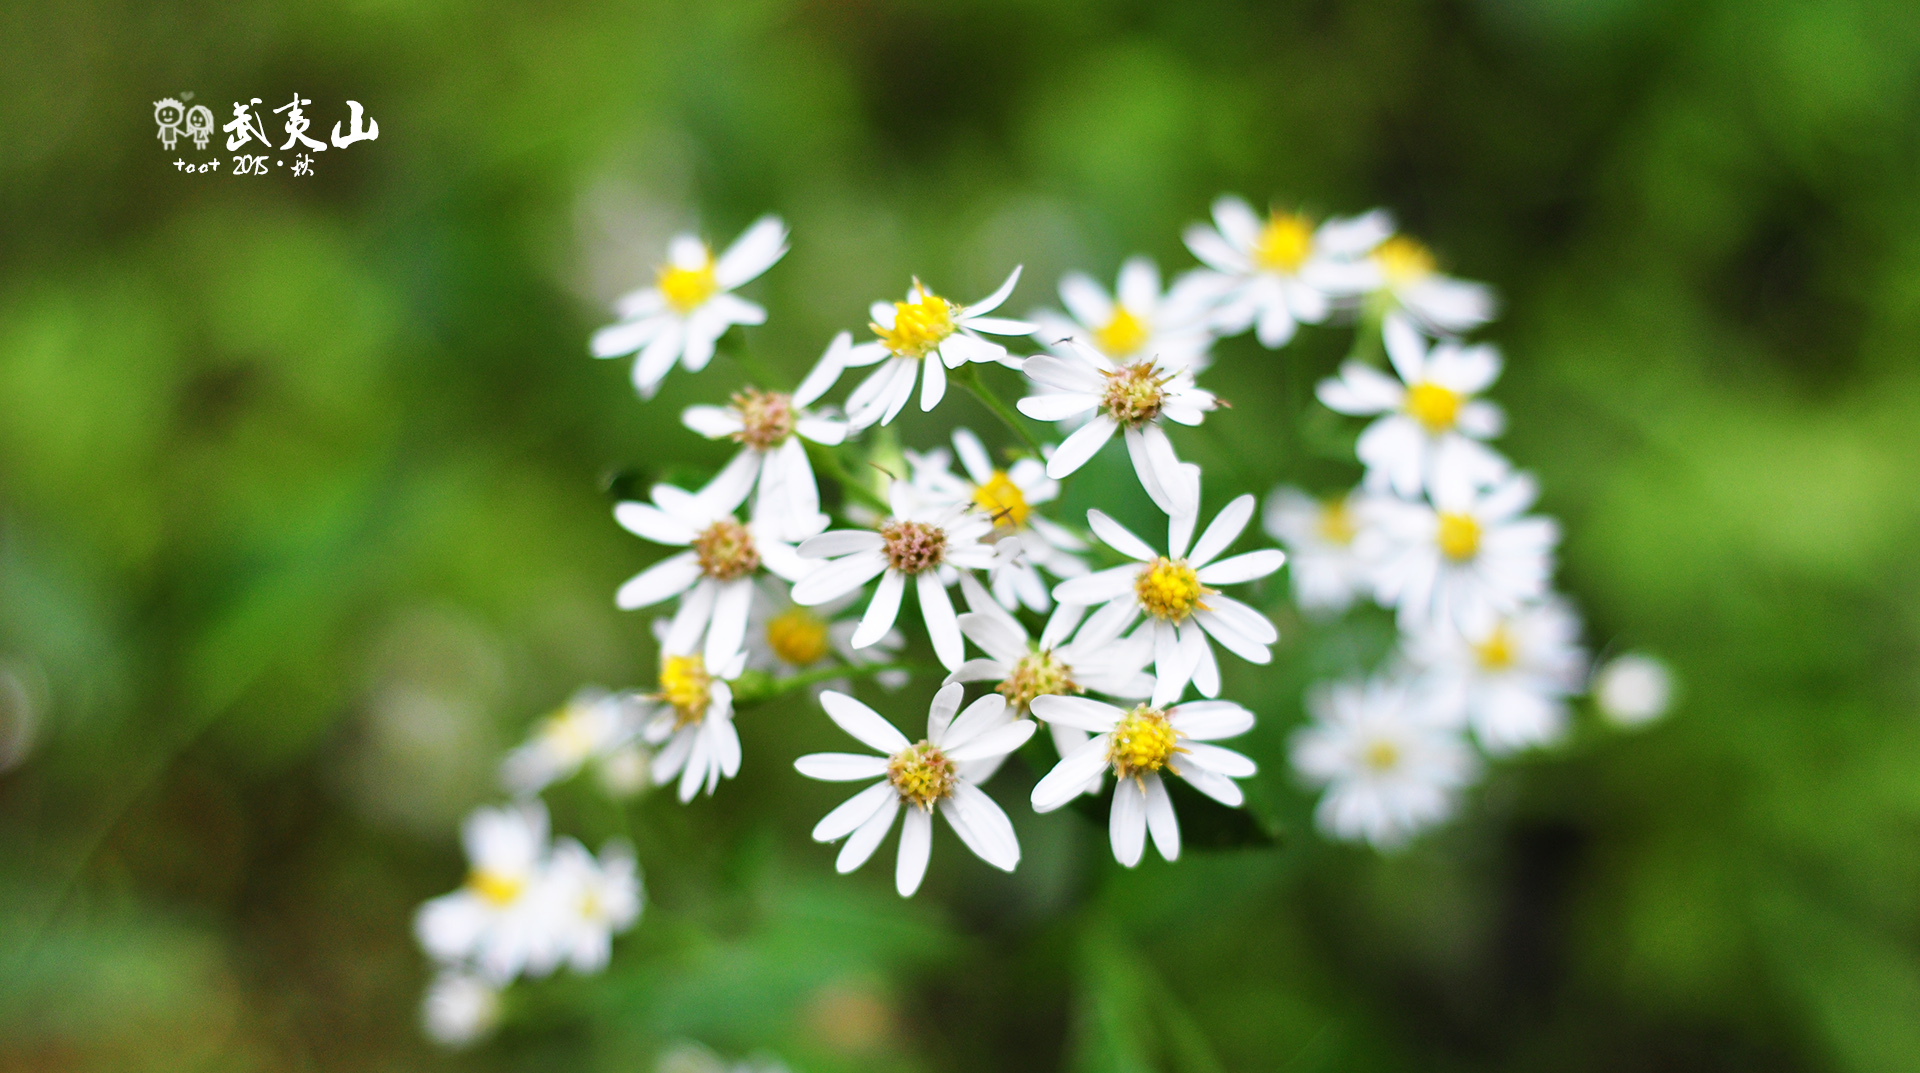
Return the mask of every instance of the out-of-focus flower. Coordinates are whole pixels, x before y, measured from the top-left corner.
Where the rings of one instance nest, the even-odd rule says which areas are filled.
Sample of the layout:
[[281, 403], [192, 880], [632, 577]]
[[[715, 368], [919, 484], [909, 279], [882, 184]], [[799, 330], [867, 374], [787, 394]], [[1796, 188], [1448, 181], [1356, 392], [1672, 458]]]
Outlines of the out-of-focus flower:
[[1248, 582], [1275, 572], [1287, 559], [1280, 549], [1261, 549], [1215, 561], [1241, 533], [1254, 513], [1254, 496], [1242, 495], [1223, 508], [1187, 553], [1195, 519], [1192, 515], [1175, 515], [1170, 521], [1167, 554], [1163, 555], [1101, 511], [1089, 510], [1089, 524], [1100, 541], [1136, 562], [1061, 583], [1053, 593], [1063, 604], [1102, 605], [1082, 626], [1077, 642], [1092, 648], [1113, 642], [1142, 614], [1149, 618], [1156, 678], [1153, 706], [1165, 707], [1177, 699], [1190, 681], [1209, 698], [1219, 694], [1219, 672], [1208, 637], [1250, 662], [1265, 665], [1271, 657], [1267, 646], [1279, 640], [1276, 628], [1255, 609], [1219, 592], [1215, 586]]
[[1180, 852], [1180, 830], [1161, 772], [1179, 776], [1201, 792], [1230, 807], [1240, 807], [1245, 797], [1233, 779], [1253, 776], [1257, 767], [1245, 755], [1207, 742], [1243, 734], [1255, 724], [1253, 714], [1231, 701], [1195, 701], [1162, 709], [1146, 705], [1125, 709], [1089, 698], [1051, 695], [1034, 698], [1033, 709], [1038, 718], [1093, 734], [1087, 742], [1065, 756], [1033, 787], [1031, 802], [1040, 813], [1059, 808], [1083, 792], [1085, 786], [1110, 768], [1117, 782], [1110, 813], [1110, 843], [1117, 861], [1130, 868], [1140, 861], [1148, 832], [1164, 860], [1175, 860]]
[[1213, 326], [1224, 335], [1236, 335], [1253, 327], [1261, 344], [1272, 350], [1292, 339], [1298, 324], [1324, 321], [1332, 307], [1328, 288], [1341, 278], [1328, 272], [1336, 261], [1364, 255], [1392, 231], [1391, 219], [1378, 210], [1360, 217], [1330, 220], [1316, 228], [1306, 216], [1275, 210], [1262, 221], [1244, 200], [1231, 195], [1217, 198], [1212, 207], [1215, 227], [1195, 223], [1183, 235], [1190, 251], [1208, 267], [1191, 273], [1181, 284], [1212, 297], [1219, 305], [1213, 314]]
[[1481, 442], [1502, 432], [1505, 417], [1497, 404], [1477, 398], [1499, 375], [1502, 361], [1493, 346], [1442, 342], [1430, 350], [1409, 321], [1399, 314], [1389, 314], [1384, 327], [1385, 347], [1399, 381], [1359, 361], [1343, 363], [1339, 377], [1320, 382], [1317, 397], [1332, 410], [1353, 416], [1382, 415], [1361, 434], [1355, 451], [1367, 470], [1368, 487], [1391, 490], [1403, 497], [1413, 497], [1429, 486], [1440, 468], [1457, 468], [1481, 484], [1496, 481], [1508, 470], [1506, 461]]
[[650, 764], [655, 782], [662, 786], [679, 776], [678, 797], [684, 804], [703, 788], [711, 796], [722, 777], [733, 778], [741, 762], [741, 743], [732, 721], [733, 699], [730, 682], [744, 670], [745, 652], [735, 651], [727, 664], [711, 669], [699, 653], [678, 652], [663, 646], [658, 692], [644, 697], [653, 709], [643, 730], [644, 741], [658, 748]]
[[510, 792], [522, 797], [537, 794], [551, 784], [568, 779], [589, 761], [605, 759], [632, 739], [639, 730], [633, 698], [590, 687], [579, 691], [559, 710], [539, 721], [528, 740], [508, 754], [501, 766], [502, 781]]
[[552, 918], [557, 959], [579, 973], [595, 973], [605, 968], [610, 956], [612, 936], [630, 928], [641, 914], [643, 893], [632, 848], [617, 842], [604, 847], [598, 859], [573, 838], [557, 840], [543, 882], [542, 897]]
[[1203, 367], [1212, 338], [1207, 321], [1210, 302], [1197, 297], [1193, 287], [1179, 288], [1163, 295], [1159, 270], [1151, 258], [1136, 255], [1122, 264], [1113, 296], [1085, 273], [1073, 272], [1060, 279], [1059, 296], [1070, 318], [1047, 310], [1034, 313], [1030, 319], [1037, 325], [1033, 338], [1056, 352], [1064, 339], [1090, 347], [1116, 365], [1150, 358], [1169, 368], [1182, 367], [1196, 369]]
[[892, 513], [872, 530], [834, 530], [808, 539], [798, 548], [802, 557], [831, 560], [794, 585], [793, 601], [803, 606], [821, 605], [854, 590], [877, 576], [881, 579], [851, 643], [857, 650], [879, 642], [894, 626], [907, 580], [913, 579], [923, 617], [938, 659], [950, 670], [960, 665], [965, 647], [947, 589], [959, 570], [984, 569], [992, 565], [993, 548], [981, 541], [994, 528], [991, 518], [967, 505], [924, 503], [907, 481], [895, 481], [890, 490]]
[[1404, 651], [1419, 672], [1418, 684], [1434, 718], [1450, 726], [1470, 726], [1482, 747], [1495, 756], [1526, 748], [1551, 744], [1565, 735], [1569, 715], [1566, 697], [1579, 691], [1587, 671], [1586, 657], [1578, 642], [1580, 620], [1564, 602], [1552, 598], [1497, 618], [1490, 627], [1465, 635], [1450, 626], [1417, 630], [1405, 638]]
[[[905, 637], [897, 628], [890, 630], [873, 644], [856, 650], [852, 645], [853, 634], [859, 629], [859, 620], [838, 617], [858, 600], [859, 593], [852, 591], [817, 606], [802, 606], [792, 602], [788, 587], [772, 579], [763, 579], [758, 586], [747, 635], [748, 668], [768, 672], [779, 678], [832, 666], [836, 659], [856, 667], [891, 660], [905, 647]], [[875, 680], [885, 688], [898, 689], [909, 679], [905, 671], [892, 670], [876, 673]], [[829, 683], [822, 687], [846, 689], [844, 684]]]
[[677, 360], [690, 372], [701, 371], [712, 358], [717, 340], [733, 325], [758, 325], [766, 320], [765, 308], [731, 294], [732, 290], [758, 277], [780, 259], [788, 249], [786, 225], [770, 214], [753, 223], [717, 260], [698, 235], [677, 235], [669, 245], [667, 262], [658, 268], [654, 285], [625, 295], [615, 306], [620, 321], [595, 333], [590, 347], [594, 357], [607, 358], [640, 352], [633, 370], [633, 383], [643, 399], [652, 397]]
[[1378, 517], [1385, 550], [1375, 571], [1376, 595], [1383, 605], [1396, 607], [1403, 629], [1455, 627], [1471, 636], [1484, 635], [1498, 617], [1546, 594], [1559, 532], [1553, 519], [1523, 515], [1538, 495], [1534, 480], [1525, 474], [1513, 474], [1485, 489], [1462, 473], [1441, 470], [1428, 502], [1381, 501]]
[[462, 968], [443, 968], [437, 974], [425, 993], [422, 1003], [421, 1020], [423, 1031], [433, 1042], [455, 1049], [468, 1047], [490, 1035], [498, 1025], [501, 1009], [500, 988], [481, 975]]
[[665, 645], [677, 652], [690, 652], [705, 634], [704, 658], [711, 667], [728, 664], [739, 650], [745, 633], [755, 577], [763, 569], [792, 582], [806, 575], [815, 567], [775, 534], [794, 530], [795, 519], [771, 514], [744, 525], [734, 515], [760, 467], [752, 452], [742, 452], [700, 492], [693, 494], [666, 484], [654, 485], [651, 504], [630, 501], [617, 504], [614, 517], [622, 527], [652, 542], [689, 548], [657, 563], [620, 586], [615, 604], [630, 611], [685, 593], [673, 620]]
[[1371, 556], [1380, 542], [1362, 539], [1363, 531], [1371, 524], [1372, 506], [1366, 494], [1353, 493], [1320, 500], [1294, 487], [1280, 486], [1271, 491], [1263, 509], [1263, 529], [1285, 547], [1296, 601], [1304, 611], [1344, 612], [1358, 595], [1371, 595], [1374, 565]]
[[606, 755], [598, 764], [596, 769], [602, 786], [609, 795], [617, 799], [625, 799], [637, 796], [653, 784], [652, 767], [652, 751], [637, 742], [630, 741]]
[[849, 332], [837, 335], [820, 361], [792, 394], [746, 389], [733, 395], [729, 406], [692, 405], [682, 413], [683, 425], [710, 439], [729, 438], [741, 445], [741, 454], [758, 462], [755, 499], [751, 517], [779, 539], [796, 541], [824, 530], [830, 520], [820, 512], [818, 487], [802, 440], [832, 447], [844, 441], [848, 430], [844, 421], [813, 412], [808, 408], [835, 384], [852, 341]]
[[1364, 840], [1381, 849], [1402, 845], [1410, 836], [1451, 816], [1461, 791], [1477, 777], [1478, 763], [1458, 733], [1440, 725], [1418, 707], [1418, 699], [1404, 682], [1386, 679], [1337, 683], [1308, 697], [1314, 722], [1294, 733], [1291, 753], [1293, 766], [1308, 782], [1326, 789], [1315, 811], [1316, 824], [1330, 836], [1345, 840]]
[[955, 475], [950, 468], [952, 457], [943, 448], [925, 453], [907, 452], [915, 488], [926, 502], [972, 506], [993, 519], [993, 530], [985, 539], [997, 552], [988, 577], [995, 598], [1010, 610], [1023, 604], [1039, 613], [1051, 607], [1046, 583], [1038, 572], [1043, 568], [1058, 578], [1082, 577], [1088, 570], [1075, 553], [1086, 550], [1086, 542], [1033, 509], [1058, 497], [1059, 483], [1046, 476], [1043, 462], [1029, 457], [1017, 459], [1005, 469], [995, 468], [982, 442], [968, 428], [955, 429], [952, 440], [965, 476]]
[[537, 799], [509, 808], [480, 808], [470, 815], [463, 825], [462, 837], [471, 868], [466, 884], [458, 890], [426, 902], [415, 916], [415, 932], [424, 949], [437, 960], [447, 964], [471, 963], [496, 984], [504, 985], [527, 968], [536, 971], [550, 958], [551, 936], [546, 912], [537, 895], [548, 848], [548, 815], [543, 805]]
[[1669, 710], [1674, 692], [1671, 672], [1662, 661], [1643, 653], [1629, 653], [1611, 660], [1593, 678], [1592, 691], [1597, 707], [1606, 718], [1620, 726], [1638, 727], [1659, 719]]
[[674, 1045], [661, 1053], [656, 1066], [656, 1073], [789, 1073], [788, 1067], [775, 1058], [760, 1056], [732, 1063], [726, 1061], [710, 1049], [696, 1042], [683, 1042]]
[[910, 398], [916, 377], [925, 366], [920, 401], [922, 411], [931, 411], [943, 398], [946, 388], [946, 370], [971, 362], [1005, 362], [1010, 359], [1005, 347], [982, 338], [978, 333], [1006, 336], [1026, 336], [1035, 326], [1025, 321], [987, 316], [1005, 302], [1017, 283], [1021, 270], [1017, 267], [994, 293], [971, 306], [963, 306], [931, 292], [916, 277], [903, 302], [872, 304], [870, 328], [880, 339], [853, 347], [844, 355], [844, 366], [857, 367], [884, 361], [849, 397], [846, 406], [850, 424], [856, 430], [891, 422]]
[[1068, 340], [1064, 355], [1036, 355], [1026, 360], [1023, 371], [1043, 391], [1021, 398], [1016, 405], [1024, 415], [1039, 421], [1062, 421], [1088, 414], [1093, 415], [1061, 443], [1047, 462], [1046, 475], [1060, 481], [1082, 467], [1118, 431], [1122, 433], [1141, 486], [1165, 514], [1190, 513], [1198, 509], [1198, 490], [1177, 457], [1162, 425], [1163, 420], [1196, 427], [1219, 402], [1213, 394], [1197, 387], [1189, 368], [1162, 364], [1152, 357], [1118, 365], [1091, 349]]
[[1366, 232], [1355, 232], [1348, 256], [1326, 266], [1320, 276], [1329, 291], [1339, 297], [1364, 296], [1386, 309], [1403, 311], [1432, 334], [1457, 335], [1490, 321], [1498, 309], [1493, 291], [1485, 284], [1453, 278], [1438, 272], [1434, 255], [1424, 244], [1405, 234], [1393, 234], [1391, 217], [1382, 212], [1370, 214], [1377, 224]]
[[936, 807], [968, 848], [992, 866], [1010, 872], [1017, 866], [1021, 852], [1012, 825], [1000, 807], [975, 785], [981, 765], [993, 765], [1026, 742], [1036, 728], [1032, 721], [1014, 718], [1002, 696], [989, 692], [960, 711], [965, 687], [953, 682], [937, 692], [929, 711], [927, 736], [915, 744], [878, 713], [848, 695], [830, 691], [821, 694], [822, 705], [838, 726], [881, 755], [831, 753], [804, 755], [794, 763], [801, 775], [828, 781], [880, 779], [827, 814], [813, 830], [812, 837], [821, 843], [849, 837], [835, 864], [841, 874], [856, 869], [868, 859], [889, 830], [897, 813], [905, 811], [896, 867], [896, 887], [901, 897], [911, 896], [922, 882], [930, 853], [933, 811]]

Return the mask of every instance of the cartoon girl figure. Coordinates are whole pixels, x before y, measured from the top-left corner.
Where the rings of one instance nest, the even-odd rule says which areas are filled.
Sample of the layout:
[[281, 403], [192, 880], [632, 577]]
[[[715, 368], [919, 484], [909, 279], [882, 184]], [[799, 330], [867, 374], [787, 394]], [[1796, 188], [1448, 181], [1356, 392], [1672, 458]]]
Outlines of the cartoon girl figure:
[[184, 130], [192, 139], [197, 150], [205, 150], [215, 127], [215, 118], [210, 109], [203, 105], [194, 105], [185, 112]]
[[179, 101], [171, 97], [155, 102], [155, 120], [158, 125], [158, 137], [167, 151], [174, 150], [176, 140], [182, 132], [180, 126], [186, 114], [185, 106]]

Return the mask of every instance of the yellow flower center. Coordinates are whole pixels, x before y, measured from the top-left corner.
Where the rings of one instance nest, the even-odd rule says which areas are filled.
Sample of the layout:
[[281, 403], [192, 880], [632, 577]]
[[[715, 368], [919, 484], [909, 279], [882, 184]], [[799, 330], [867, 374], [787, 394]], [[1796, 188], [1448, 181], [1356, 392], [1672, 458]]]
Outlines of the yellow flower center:
[[699, 266], [690, 268], [673, 265], [662, 265], [657, 273], [657, 286], [669, 305], [683, 316], [690, 313], [714, 295], [719, 288], [715, 275], [711, 254], [709, 252]]
[[1373, 252], [1372, 256], [1382, 269], [1389, 286], [1396, 286], [1417, 281], [1433, 273], [1437, 266], [1431, 252], [1417, 240], [1401, 235], [1395, 235], [1382, 242]]
[[1117, 778], [1137, 778], [1145, 773], [1162, 770], [1175, 754], [1187, 751], [1178, 746], [1178, 734], [1163, 711], [1140, 705], [1127, 713], [1111, 733], [1107, 757]]
[[1128, 365], [1112, 372], [1102, 373], [1106, 380], [1102, 406], [1113, 420], [1124, 428], [1138, 427], [1158, 418], [1165, 403], [1165, 384], [1172, 379], [1172, 374], [1160, 375], [1154, 362], [1149, 360]]
[[796, 667], [809, 666], [827, 657], [830, 645], [829, 624], [823, 619], [805, 607], [794, 606], [769, 619], [766, 626], [766, 636], [769, 646], [777, 658], [783, 662]]
[[1407, 390], [1404, 406], [1405, 411], [1433, 434], [1445, 432], [1454, 426], [1464, 398], [1459, 392], [1425, 381], [1413, 385]]
[[1312, 250], [1313, 235], [1310, 223], [1303, 216], [1277, 212], [1270, 215], [1254, 244], [1253, 259], [1258, 267], [1275, 272], [1294, 273], [1306, 261]]
[[947, 538], [943, 529], [915, 521], [890, 521], [879, 529], [884, 541], [884, 550], [891, 568], [903, 574], [916, 575], [935, 568], [943, 561]]
[[667, 656], [660, 674], [660, 690], [654, 697], [672, 706], [677, 716], [677, 727], [701, 722], [710, 703], [712, 678], [705, 667], [703, 657], [698, 654], [683, 656]]
[[1007, 700], [1008, 706], [1020, 715], [1028, 714], [1033, 698], [1045, 695], [1077, 695], [1085, 691], [1070, 676], [1071, 668], [1055, 656], [1050, 648], [1045, 650], [1030, 646], [1029, 652], [1016, 661], [1007, 678], [993, 688]]
[[1489, 671], [1505, 671], [1515, 666], [1519, 655], [1517, 641], [1505, 623], [1500, 623], [1485, 640], [1473, 646], [1476, 657], [1481, 667]]
[[605, 914], [605, 906], [597, 891], [588, 888], [580, 897], [578, 906], [580, 915], [584, 920], [595, 921], [602, 919]]
[[1023, 528], [1032, 510], [1020, 488], [1011, 481], [1005, 472], [996, 470], [987, 482], [976, 487], [971, 500], [978, 508], [992, 517], [997, 526], [1013, 529]]
[[1351, 508], [1345, 498], [1326, 501], [1322, 506], [1317, 526], [1320, 537], [1330, 544], [1342, 547], [1350, 545], [1357, 536], [1358, 528]]
[[955, 780], [955, 766], [939, 748], [923, 740], [891, 757], [886, 775], [903, 802], [930, 810], [936, 801], [951, 796]]
[[1097, 347], [1109, 357], [1118, 358], [1131, 355], [1148, 341], [1150, 333], [1145, 323], [1124, 307], [1116, 305], [1112, 318], [1105, 325], [1094, 332], [1094, 340]]
[[1443, 512], [1438, 515], [1438, 528], [1437, 541], [1441, 551], [1447, 558], [1457, 561], [1471, 560], [1478, 552], [1481, 538], [1481, 525], [1469, 514]]
[[513, 905], [528, 885], [523, 877], [503, 874], [482, 869], [476, 869], [468, 876], [467, 887], [489, 905], [497, 909]]
[[734, 441], [758, 450], [766, 451], [783, 443], [794, 433], [795, 415], [790, 395], [776, 392], [763, 392], [750, 388], [733, 396], [731, 400], [732, 407], [740, 417], [743, 427], [731, 437]]
[[750, 533], [746, 527], [733, 518], [727, 517], [715, 521], [694, 539], [693, 546], [699, 566], [706, 576], [721, 581], [732, 581], [750, 573], [760, 566], [761, 560]]
[[1175, 560], [1160, 556], [1144, 567], [1137, 576], [1135, 584], [1136, 596], [1143, 609], [1156, 618], [1179, 624], [1197, 610], [1207, 609], [1201, 599], [1210, 591], [1201, 584], [1196, 572], [1184, 559]]
[[1362, 758], [1367, 767], [1378, 773], [1385, 773], [1398, 767], [1401, 760], [1401, 750], [1397, 744], [1389, 740], [1375, 739], [1366, 745]]
[[911, 358], [922, 358], [954, 333], [960, 307], [939, 296], [926, 292], [916, 281], [915, 288], [922, 298], [915, 302], [895, 302], [895, 321], [892, 329], [885, 329], [876, 323], [870, 323], [870, 327], [894, 355]]

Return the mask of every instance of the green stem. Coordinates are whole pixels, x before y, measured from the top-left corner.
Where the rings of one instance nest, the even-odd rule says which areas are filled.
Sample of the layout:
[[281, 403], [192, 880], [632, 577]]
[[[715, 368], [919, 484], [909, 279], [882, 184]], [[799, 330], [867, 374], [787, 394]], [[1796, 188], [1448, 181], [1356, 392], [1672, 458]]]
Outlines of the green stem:
[[891, 505], [873, 489], [849, 475], [835, 453], [820, 445], [803, 441], [806, 450], [814, 466], [836, 481], [848, 494], [885, 514], [891, 514]]
[[1019, 436], [1036, 457], [1043, 457], [1040, 443], [1019, 419], [1017, 412], [1003, 401], [981, 380], [972, 363], [946, 373], [949, 379], [964, 386], [1007, 426]]

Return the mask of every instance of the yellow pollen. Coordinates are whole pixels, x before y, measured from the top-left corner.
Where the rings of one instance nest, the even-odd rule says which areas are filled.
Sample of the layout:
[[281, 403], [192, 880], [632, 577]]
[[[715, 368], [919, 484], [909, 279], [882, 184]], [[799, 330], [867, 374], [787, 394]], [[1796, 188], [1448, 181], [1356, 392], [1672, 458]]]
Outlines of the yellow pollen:
[[776, 392], [763, 392], [750, 388], [732, 396], [731, 405], [741, 419], [742, 429], [731, 436], [734, 441], [764, 452], [782, 444], [793, 434], [796, 420], [790, 395]]
[[976, 487], [972, 497], [973, 503], [994, 519], [996, 526], [1014, 529], [1023, 529], [1032, 510], [1022, 491], [1009, 478], [1005, 472], [996, 470], [987, 482]]
[[938, 800], [951, 796], [955, 779], [955, 766], [938, 747], [923, 740], [891, 757], [886, 776], [904, 803], [930, 810]]
[[1135, 363], [1104, 374], [1106, 382], [1101, 405], [1115, 422], [1125, 428], [1136, 428], [1158, 418], [1165, 403], [1165, 384], [1172, 379], [1172, 374], [1161, 375], [1154, 362], [1149, 360]]
[[657, 271], [657, 286], [670, 306], [683, 315], [690, 313], [714, 295], [719, 289], [714, 270], [710, 252], [698, 267], [689, 268], [666, 264]]
[[922, 298], [915, 302], [895, 302], [895, 322], [892, 329], [885, 329], [876, 323], [870, 323], [870, 327], [893, 354], [903, 357], [922, 358], [954, 333], [960, 307], [936, 295], [926, 292], [916, 281], [915, 288]]
[[1478, 553], [1482, 530], [1476, 519], [1469, 514], [1441, 512], [1438, 517], [1438, 528], [1437, 541], [1441, 551], [1447, 558], [1457, 561], [1470, 560]]
[[1158, 771], [1165, 767], [1175, 754], [1187, 751], [1178, 745], [1178, 734], [1163, 711], [1142, 705], [1128, 712], [1112, 731], [1108, 751], [1108, 759], [1117, 778], [1138, 778], [1144, 773]]
[[1358, 529], [1352, 510], [1345, 499], [1331, 499], [1323, 504], [1318, 520], [1317, 528], [1321, 537], [1330, 544], [1343, 547], [1350, 545], [1357, 535]]
[[1145, 323], [1124, 307], [1116, 305], [1112, 318], [1105, 325], [1094, 332], [1094, 341], [1100, 351], [1110, 357], [1117, 358], [1129, 356], [1141, 348], [1151, 336]]
[[1381, 267], [1389, 287], [1417, 281], [1433, 273], [1437, 266], [1431, 252], [1421, 243], [1405, 236], [1395, 235], [1382, 242], [1373, 252], [1372, 256]]
[[1500, 623], [1485, 640], [1473, 646], [1475, 654], [1482, 668], [1489, 671], [1503, 671], [1513, 668], [1518, 660], [1518, 646], [1513, 635], [1504, 623]]
[[1459, 392], [1425, 381], [1412, 385], [1407, 391], [1404, 406], [1405, 412], [1423, 425], [1429, 433], [1438, 434], [1453, 428], [1464, 397]]
[[654, 696], [676, 709], [678, 727], [696, 723], [703, 719], [709, 703], [712, 678], [706, 669], [702, 655], [694, 654], [685, 656], [667, 656], [660, 674], [660, 692]]
[[907, 575], [916, 575], [935, 568], [944, 560], [947, 538], [943, 529], [923, 523], [908, 521], [888, 521], [879, 529], [884, 541], [884, 552], [892, 569]]
[[1174, 560], [1159, 556], [1137, 574], [1135, 585], [1136, 596], [1143, 609], [1156, 618], [1179, 624], [1197, 610], [1208, 609], [1201, 599], [1210, 591], [1201, 584], [1194, 569], [1184, 559]]
[[809, 666], [825, 658], [829, 651], [829, 627], [827, 622], [807, 608], [794, 606], [767, 620], [766, 637], [770, 648], [782, 662], [798, 667]]
[[579, 902], [579, 912], [581, 917], [588, 920], [600, 920], [604, 914], [604, 906], [596, 891], [588, 890], [581, 895]]
[[1007, 700], [1009, 708], [1021, 715], [1028, 714], [1032, 700], [1044, 695], [1078, 695], [1085, 690], [1071, 679], [1069, 666], [1053, 654], [1052, 650], [1030, 646], [1029, 652], [1014, 663], [1007, 678], [993, 688]]
[[525, 879], [479, 869], [472, 872], [467, 881], [467, 887], [493, 908], [503, 908], [512, 904], [519, 898], [526, 885]]
[[1377, 739], [1368, 743], [1363, 754], [1363, 762], [1373, 771], [1382, 773], [1393, 770], [1399, 765], [1401, 758], [1401, 750], [1393, 741]]
[[1268, 218], [1254, 244], [1253, 259], [1260, 268], [1288, 274], [1297, 271], [1311, 253], [1313, 237], [1311, 224], [1303, 216], [1275, 212]]
[[705, 576], [721, 581], [732, 581], [751, 573], [762, 564], [757, 548], [747, 528], [731, 517], [724, 517], [712, 523], [694, 539], [693, 546], [700, 568]]

